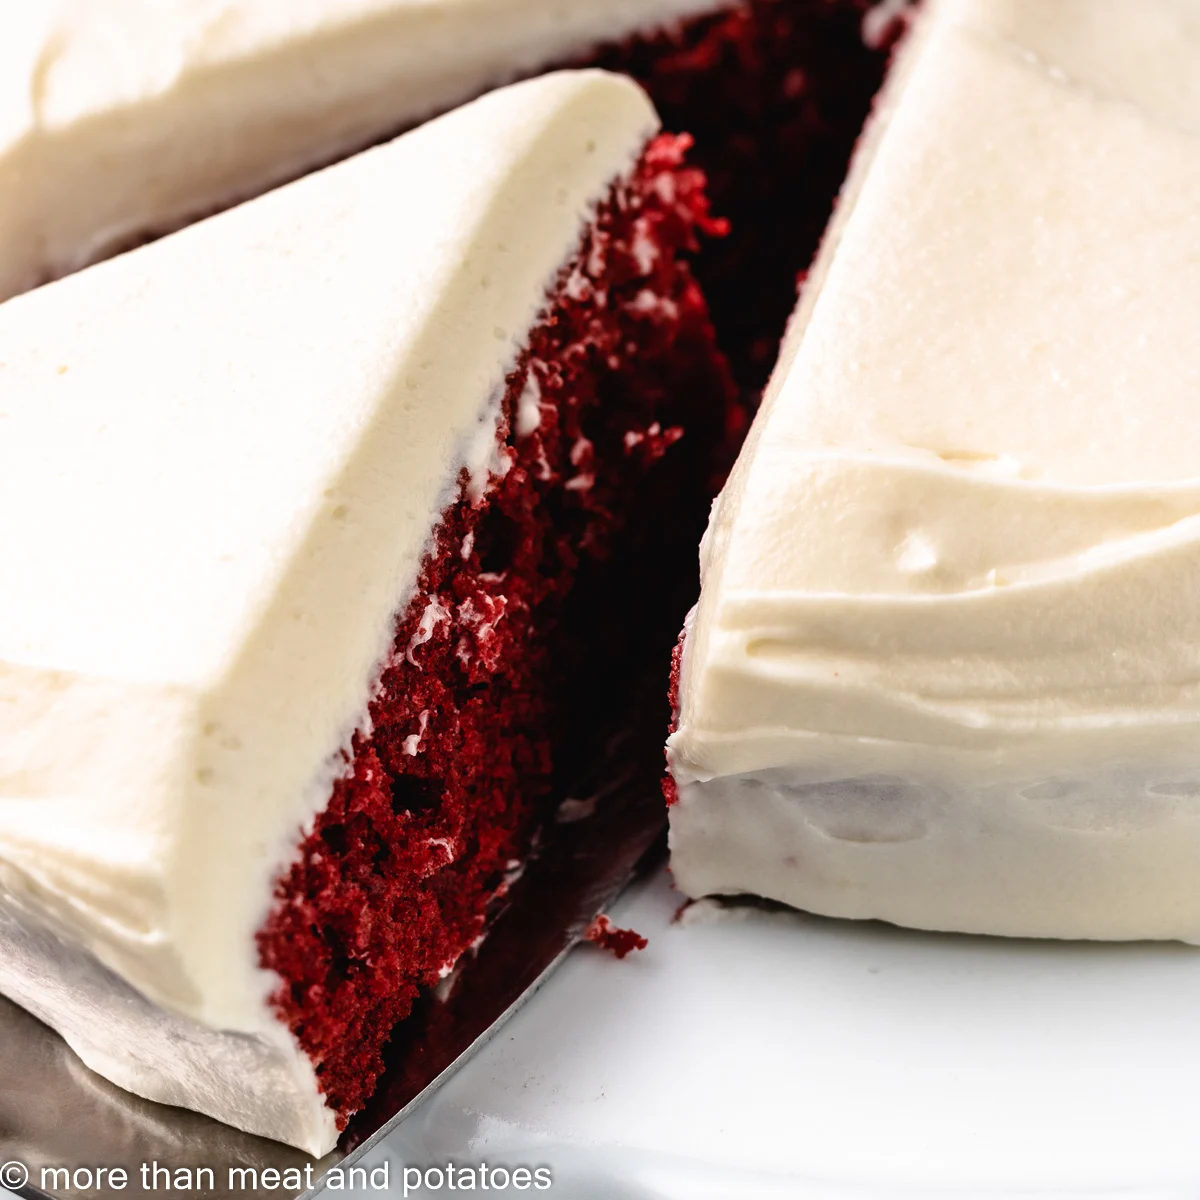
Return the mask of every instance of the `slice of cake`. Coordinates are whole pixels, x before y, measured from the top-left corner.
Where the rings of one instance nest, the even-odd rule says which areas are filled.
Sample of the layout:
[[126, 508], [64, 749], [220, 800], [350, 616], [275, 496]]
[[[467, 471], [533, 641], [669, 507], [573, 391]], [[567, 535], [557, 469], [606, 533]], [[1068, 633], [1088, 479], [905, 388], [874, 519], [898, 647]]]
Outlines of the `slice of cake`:
[[[645, 626], [702, 526], [712, 449], [722, 435], [730, 386], [700, 294], [683, 258], [708, 224], [701, 174], [682, 164], [679, 139], [661, 135], [647, 97], [626, 78], [591, 71], [551, 75], [492, 94], [398, 140], [157, 242], [0, 305], [0, 990], [59, 1030], [87, 1063], [120, 1086], [322, 1154], [373, 1088], [388, 1032], [485, 931], [489, 910], [519, 868], [550, 798], [557, 731], [601, 682], [605, 657]], [[662, 506], [672, 496], [672, 521], [628, 523], [630, 514]]]
[[[43, 0], [0, 6], [0, 299], [209, 213], [382, 139], [497, 85], [553, 67], [593, 62], [635, 75], [661, 107], [668, 127], [696, 134], [700, 164], [715, 182], [717, 211], [736, 220], [734, 240], [715, 251], [702, 283], [723, 293], [719, 303], [727, 341], [761, 387], [794, 296], [795, 274], [807, 266], [882, 68], [883, 54], [864, 45], [860, 30], [868, 0], [300, 0], [292, 3], [258, 0]], [[878, 16], [867, 27], [876, 47], [887, 39]]]
[[686, 629], [677, 675], [677, 728], [671, 738], [673, 872], [687, 894], [751, 892], [822, 913], [985, 934], [1200, 940], [1200, 341], [1200, 10], [1189, 0], [960, 0], [929, 5], [895, 70], [804, 295], [758, 420], [702, 543], [703, 596]]

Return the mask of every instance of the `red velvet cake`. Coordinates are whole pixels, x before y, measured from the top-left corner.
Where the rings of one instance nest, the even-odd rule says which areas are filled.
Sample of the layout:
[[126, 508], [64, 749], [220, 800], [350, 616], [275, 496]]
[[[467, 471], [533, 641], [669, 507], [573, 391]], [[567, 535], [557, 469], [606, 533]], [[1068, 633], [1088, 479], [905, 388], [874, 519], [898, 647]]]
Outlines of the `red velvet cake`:
[[1200, 480], [1197, 475], [1200, 367], [1200, 6], [1193, 0], [929, 0], [914, 19], [851, 168], [756, 419], [700, 544], [703, 584], [672, 679], [677, 726], [668, 739], [671, 866], [677, 888], [692, 897], [750, 894], [826, 916], [977, 935], [1200, 943]]
[[127, 1088], [323, 1154], [373, 1090], [391, 1029], [484, 933], [550, 804], [557, 753], [611, 668], [688, 591], [718, 448], [725, 442], [734, 389], [687, 258], [721, 226], [710, 218], [701, 173], [684, 162], [687, 138], [659, 135], [651, 103], [627, 78], [590, 71], [554, 74], [495, 92], [399, 139], [183, 231], [0, 305], [5, 437], [0, 443], [0, 559], [12, 584], [0, 590], [0, 988], [59, 1030], [89, 1066]]

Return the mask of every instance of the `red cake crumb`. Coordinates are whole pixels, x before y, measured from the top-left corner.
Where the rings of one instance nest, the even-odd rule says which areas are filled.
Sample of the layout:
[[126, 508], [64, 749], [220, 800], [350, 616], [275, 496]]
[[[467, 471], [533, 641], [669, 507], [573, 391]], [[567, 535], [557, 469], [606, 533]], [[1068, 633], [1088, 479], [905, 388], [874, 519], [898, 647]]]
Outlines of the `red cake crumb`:
[[683, 652], [686, 636], [686, 630], [680, 632], [672, 651], [668, 685], [668, 701], [670, 705], [672, 714], [672, 732], [674, 729], [674, 724], [677, 719], [680, 705], [680, 688]]
[[618, 959], [622, 959], [629, 953], [645, 949], [649, 941], [632, 929], [619, 928], [605, 915], [601, 914], [595, 918], [583, 935], [586, 940], [614, 954]]
[[[645, 628], [678, 618], [679, 588], [694, 596], [695, 545], [707, 511], [708, 487], [735, 394], [701, 295], [683, 255], [696, 249], [699, 235], [721, 231], [709, 215], [702, 172], [683, 164], [686, 138], [663, 136], [651, 143], [631, 180], [617, 187], [554, 289], [526, 350], [507, 380], [502, 431], [505, 468], [478, 505], [464, 497], [445, 513], [410, 604], [399, 618], [392, 652], [370, 711], [370, 727], [354, 736], [343, 776], [276, 887], [276, 905], [257, 937], [261, 964], [282, 978], [272, 1002], [314, 1064], [320, 1088], [343, 1124], [374, 1090], [389, 1032], [486, 929], [489, 912], [547, 813], [563, 728], [582, 720], [612, 661], [641, 654]], [[542, 421], [532, 434], [515, 436], [518, 412], [527, 387], [535, 387]]]
[[796, 298], [796, 276], [810, 264], [846, 173], [851, 153], [883, 77], [890, 46], [903, 27], [899, 19], [875, 30], [868, 46], [862, 26], [874, 0], [732, 0], [730, 7], [649, 39], [637, 39], [604, 50], [590, 62], [634, 76], [652, 96], [667, 128], [687, 128], [695, 138], [695, 160], [707, 174], [714, 212], [731, 219], [731, 237], [706, 249], [695, 268], [710, 306], [722, 348], [728, 354], [749, 406], [754, 405], [776, 358], [778, 345]]
[[665, 803], [668, 808], [677, 803], [679, 799], [677, 783], [671, 775], [667, 772], [661, 781], [661, 788]]
[[[672, 651], [668, 685], [668, 702], [670, 706], [670, 721], [667, 734], [674, 733], [677, 727], [680, 704], [680, 681], [682, 666], [682, 659], [687, 630], [683, 630], [679, 634]], [[668, 808], [677, 803], [679, 798], [677, 784], [668, 769], [661, 782], [661, 786], [665, 802]]]

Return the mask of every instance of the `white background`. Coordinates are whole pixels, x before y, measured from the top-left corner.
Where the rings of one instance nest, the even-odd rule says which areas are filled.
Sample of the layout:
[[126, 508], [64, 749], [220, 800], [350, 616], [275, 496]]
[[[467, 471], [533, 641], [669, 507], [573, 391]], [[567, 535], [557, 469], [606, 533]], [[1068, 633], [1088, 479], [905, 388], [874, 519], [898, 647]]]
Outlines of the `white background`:
[[384, 1146], [396, 1179], [402, 1164], [550, 1164], [557, 1186], [542, 1194], [580, 1200], [760, 1200], [825, 1198], [1059, 1196], [1200, 1197], [1200, 949], [1174, 945], [1104, 945], [1021, 942], [932, 935], [760, 910], [721, 911], [708, 903], [672, 924], [681, 900], [664, 872], [627, 893], [611, 916], [650, 937], [649, 949], [620, 961], [589, 946], [578, 949], [538, 995]]

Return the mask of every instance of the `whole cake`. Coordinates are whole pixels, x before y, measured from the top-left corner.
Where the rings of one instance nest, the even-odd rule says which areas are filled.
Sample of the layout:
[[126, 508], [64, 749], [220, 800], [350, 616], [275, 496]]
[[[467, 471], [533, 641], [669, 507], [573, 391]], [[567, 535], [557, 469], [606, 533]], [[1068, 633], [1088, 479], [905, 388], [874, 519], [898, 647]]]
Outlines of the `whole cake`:
[[[373, 1088], [390, 1030], [485, 930], [490, 908], [519, 869], [550, 795], [563, 666], [593, 686], [597, 653], [643, 622], [702, 522], [712, 450], [722, 437], [732, 387], [685, 256], [709, 224], [701, 174], [683, 163], [680, 139], [662, 135], [646, 95], [626, 78], [590, 70], [555, 74], [495, 92], [396, 141], [0, 306], [0, 988], [61, 1032], [88, 1065], [124, 1087], [323, 1154]], [[626, 530], [628, 515], [658, 503], [670, 494], [674, 522]]]
[[1200, 11], [1191, 0], [942, 0], [926, 6], [880, 100], [742, 457], [716, 507], [702, 548], [703, 593], [685, 631], [676, 672], [677, 727], [669, 740], [672, 870], [686, 894], [752, 892], [817, 912], [935, 929], [1011, 935], [1200, 940], [1200, 409], [1195, 402], [1200, 363]]
[[868, 0], [220, 0], [42, 0], [0, 6], [0, 299], [236, 202], [407, 128], [490, 88], [556, 66], [593, 63], [630, 73], [648, 89], [669, 127], [697, 137], [697, 161], [712, 179], [716, 211], [734, 221], [734, 238], [713, 248], [701, 281], [716, 300], [724, 337], [754, 388], [764, 381], [794, 297], [795, 275], [807, 266], [882, 68], [887, 20], [867, 20], [868, 48], [860, 31]]

